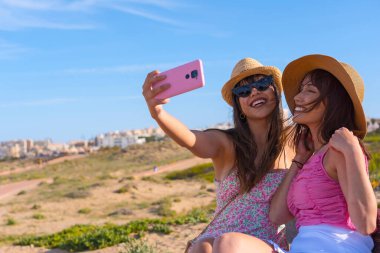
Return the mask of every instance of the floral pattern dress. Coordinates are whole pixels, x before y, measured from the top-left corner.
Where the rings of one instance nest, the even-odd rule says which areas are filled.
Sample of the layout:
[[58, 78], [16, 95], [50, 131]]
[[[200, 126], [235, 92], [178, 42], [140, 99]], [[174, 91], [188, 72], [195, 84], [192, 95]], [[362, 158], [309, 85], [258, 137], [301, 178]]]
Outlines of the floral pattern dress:
[[[267, 174], [250, 192], [240, 195], [238, 195], [240, 185], [236, 168], [221, 182], [216, 182], [217, 186], [217, 207], [214, 214], [217, 214], [227, 203], [228, 205], [218, 216], [201, 236], [197, 237], [197, 241], [207, 238], [215, 238], [225, 233], [232, 232], [239, 232], [254, 236], [260, 239], [273, 241], [282, 247], [287, 249], [287, 243], [285, 237], [285, 232], [276, 225], [270, 222], [269, 215], [270, 201], [277, 188], [286, 174], [286, 170], [276, 170]], [[230, 203], [228, 202], [236, 196], [238, 196]]]

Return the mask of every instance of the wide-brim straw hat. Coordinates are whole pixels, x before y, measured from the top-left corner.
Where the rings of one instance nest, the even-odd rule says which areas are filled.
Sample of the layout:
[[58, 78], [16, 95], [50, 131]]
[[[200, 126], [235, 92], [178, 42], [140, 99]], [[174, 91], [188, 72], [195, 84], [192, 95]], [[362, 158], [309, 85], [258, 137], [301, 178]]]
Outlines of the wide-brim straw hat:
[[341, 62], [329, 56], [323, 55], [315, 54], [313, 55], [307, 55], [297, 59], [288, 64], [283, 73], [282, 81], [286, 100], [291, 112], [294, 113], [295, 104], [294, 97], [299, 93], [300, 85], [306, 74], [315, 69], [321, 69], [330, 73], [338, 79], [349, 95], [352, 101], [354, 108], [356, 129], [353, 130], [357, 136], [361, 138], [365, 137], [367, 130], [367, 125], [362, 103], [364, 96], [364, 84], [363, 80], [353, 67], [345, 63]]
[[232, 73], [229, 81], [226, 82], [222, 88], [221, 92], [224, 99], [229, 105], [233, 106], [232, 90], [237, 83], [249, 76], [254, 75], [260, 74], [265, 75], [272, 75], [276, 86], [280, 93], [282, 92], [281, 71], [277, 68], [273, 66], [264, 66], [258, 61], [251, 58], [244, 58], [237, 63], [232, 71]]

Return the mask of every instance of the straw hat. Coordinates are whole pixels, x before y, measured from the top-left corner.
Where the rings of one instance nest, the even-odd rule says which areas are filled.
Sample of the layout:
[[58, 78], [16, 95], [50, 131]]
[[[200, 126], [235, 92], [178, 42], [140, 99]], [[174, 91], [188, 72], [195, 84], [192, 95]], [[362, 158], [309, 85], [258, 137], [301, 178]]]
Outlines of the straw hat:
[[366, 135], [367, 127], [365, 115], [363, 110], [362, 103], [364, 96], [364, 82], [358, 73], [349, 65], [328, 56], [315, 54], [316, 55], [308, 55], [295, 60], [288, 64], [284, 70], [282, 79], [286, 100], [290, 110], [293, 114], [295, 105], [294, 98], [299, 91], [299, 87], [306, 74], [311, 71], [317, 69], [321, 69], [327, 71], [337, 78], [346, 90], [350, 97], [353, 103], [355, 115], [355, 122], [356, 128], [354, 132], [358, 137], [362, 138]]
[[231, 77], [229, 81], [224, 84], [221, 91], [222, 95], [224, 99], [229, 105], [233, 106], [232, 97], [232, 90], [237, 83], [249, 76], [259, 74], [268, 75], [272, 75], [274, 79], [275, 84], [280, 93], [282, 92], [281, 76], [281, 72], [278, 68], [271, 66], [264, 66], [259, 62], [251, 58], [244, 58], [237, 63], [232, 71]]

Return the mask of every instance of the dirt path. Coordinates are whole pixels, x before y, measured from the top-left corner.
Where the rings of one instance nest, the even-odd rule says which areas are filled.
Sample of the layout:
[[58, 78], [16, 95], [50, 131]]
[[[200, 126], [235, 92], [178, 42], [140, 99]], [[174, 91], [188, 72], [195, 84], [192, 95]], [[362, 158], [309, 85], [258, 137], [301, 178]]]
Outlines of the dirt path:
[[17, 168], [12, 170], [2, 171], [0, 172], [0, 176], [3, 176], [13, 174], [21, 173], [26, 171], [35, 170], [40, 170], [44, 168], [48, 165], [52, 165], [55, 164], [60, 163], [66, 160], [68, 161], [86, 157], [88, 155], [71, 155], [69, 156], [65, 156], [53, 159], [45, 163], [41, 164], [30, 165], [25, 167]]
[[211, 159], [205, 159], [197, 157], [193, 157], [195, 158], [192, 158], [176, 162], [167, 165], [161, 166], [160, 166], [156, 172], [152, 170], [140, 172], [133, 175], [137, 178], [154, 175], [167, 172], [173, 171], [186, 169], [193, 166], [206, 163], [211, 162]]
[[11, 197], [16, 195], [20, 192], [24, 190], [28, 190], [32, 189], [36, 187], [42, 182], [51, 183], [53, 179], [34, 179], [36, 180], [31, 180], [18, 182], [2, 185], [0, 185], [0, 200], [5, 199], [3, 198]]

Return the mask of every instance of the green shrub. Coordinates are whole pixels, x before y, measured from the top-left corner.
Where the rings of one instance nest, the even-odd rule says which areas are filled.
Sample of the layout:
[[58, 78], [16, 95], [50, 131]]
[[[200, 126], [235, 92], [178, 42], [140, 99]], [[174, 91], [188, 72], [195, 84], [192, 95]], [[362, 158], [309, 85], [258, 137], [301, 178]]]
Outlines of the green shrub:
[[209, 182], [213, 182], [214, 178], [214, 173], [213, 164], [211, 163], [205, 163], [207, 164], [203, 164], [195, 166], [185, 170], [177, 171], [167, 174], [165, 178], [170, 180], [189, 179], [201, 179], [205, 180]]
[[171, 210], [172, 205], [172, 201], [168, 198], [165, 198], [156, 203], [158, 204], [157, 213], [159, 216], [168, 217], [176, 215], [174, 210]]
[[372, 133], [367, 134], [365, 138], [364, 137], [364, 141], [369, 143], [376, 142], [380, 142], [380, 133], [374, 132]]
[[123, 243], [127, 244], [134, 240], [132, 236], [142, 237], [145, 232], [155, 232], [167, 234], [171, 232], [170, 226], [174, 225], [191, 224], [204, 223], [209, 221], [209, 215], [212, 208], [211, 206], [193, 210], [185, 215], [173, 218], [136, 220], [123, 225], [118, 225], [108, 224], [103, 226], [87, 225], [76, 225], [57, 233], [43, 236], [35, 236], [23, 237], [14, 243], [17, 245], [33, 245], [38, 247], [53, 248], [58, 248], [70, 251], [82, 251], [99, 249]]
[[8, 218], [5, 224], [8, 226], [16, 225], [17, 223], [15, 219], [13, 218]]
[[92, 210], [89, 208], [81, 208], [83, 209], [79, 209], [78, 212], [80, 214], [87, 214], [91, 213]]
[[154, 224], [151, 230], [153, 232], [165, 234], [170, 234], [172, 231], [169, 226], [168, 224]]
[[16, 194], [19, 195], [25, 195], [26, 193], [26, 191], [24, 190], [21, 191]]
[[41, 208], [41, 205], [35, 204], [31, 207], [31, 209], [36, 210]]
[[71, 192], [65, 195], [65, 197], [70, 198], [76, 199], [79, 198], [86, 198], [92, 195], [91, 194], [91, 193], [85, 190], [76, 190], [78, 191]]
[[35, 213], [37, 214], [33, 214], [32, 218], [35, 219], [40, 220], [45, 218], [45, 216], [44, 215], [40, 213]]
[[177, 198], [173, 198], [173, 202], [177, 203], [182, 201], [181, 200], [179, 197], [175, 197]]
[[132, 190], [132, 188], [135, 189], [137, 189], [137, 186], [133, 184], [127, 184], [123, 186], [122, 187], [115, 191], [113, 192], [118, 193], [124, 193], [128, 192]]
[[144, 209], [149, 207], [150, 205], [150, 203], [146, 202], [140, 202], [142, 203], [138, 203], [137, 206], [138, 209]]
[[379, 190], [380, 182], [380, 153], [373, 153], [372, 156], [371, 160], [369, 162], [369, 168], [370, 178], [372, 186], [375, 190]]

